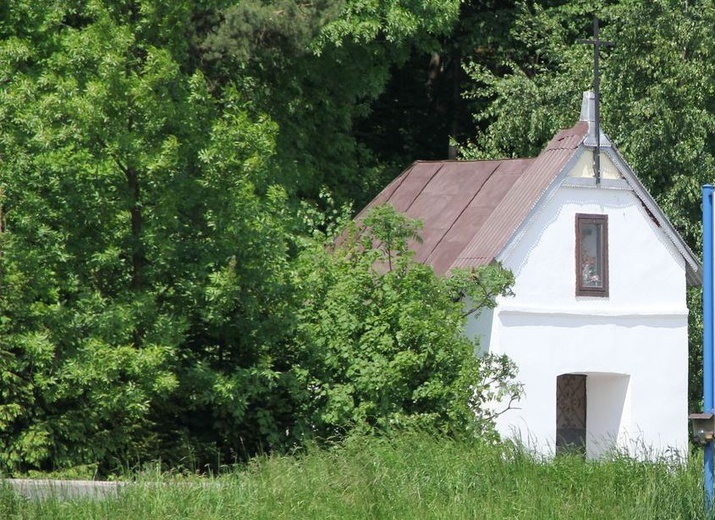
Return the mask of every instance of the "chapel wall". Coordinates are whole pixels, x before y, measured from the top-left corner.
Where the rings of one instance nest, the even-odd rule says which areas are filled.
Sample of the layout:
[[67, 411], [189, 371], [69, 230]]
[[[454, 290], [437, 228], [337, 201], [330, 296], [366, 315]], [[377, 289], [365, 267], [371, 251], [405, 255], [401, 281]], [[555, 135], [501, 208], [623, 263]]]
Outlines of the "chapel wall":
[[[568, 186], [558, 188], [531, 218], [516, 242], [508, 246], [500, 261], [515, 274], [514, 296], [500, 299], [491, 322], [491, 352], [508, 354], [519, 367], [518, 380], [524, 384], [525, 394], [514, 408], [497, 419], [497, 428], [505, 436], [516, 436], [542, 453], [553, 453], [556, 430], [556, 379], [560, 374], [591, 374], [589, 390], [593, 406], [587, 446], [589, 456], [597, 456], [607, 450], [609, 436], [622, 448], [637, 456], [655, 455], [674, 449], [684, 452], [687, 448], [687, 397], [688, 351], [685, 261], [631, 190]], [[576, 296], [575, 217], [576, 213], [608, 215], [609, 293], [607, 297]], [[615, 404], [613, 409], [606, 408], [609, 398]], [[618, 383], [607, 378], [621, 378]]]

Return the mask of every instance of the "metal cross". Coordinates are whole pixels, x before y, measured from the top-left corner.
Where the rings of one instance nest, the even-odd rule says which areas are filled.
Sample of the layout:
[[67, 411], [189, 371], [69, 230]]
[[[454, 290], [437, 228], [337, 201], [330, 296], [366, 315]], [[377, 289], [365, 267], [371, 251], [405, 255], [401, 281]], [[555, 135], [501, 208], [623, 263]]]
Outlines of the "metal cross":
[[612, 47], [615, 43], [608, 41], [599, 40], [599, 31], [598, 18], [594, 17], [593, 24], [593, 39], [587, 40], [577, 40], [578, 43], [593, 45], [594, 49], [594, 76], [593, 85], [595, 102], [594, 119], [596, 146], [594, 153], [594, 170], [597, 184], [600, 183], [600, 95], [599, 91], [600, 83], [600, 75], [599, 62], [600, 48], [603, 46], [608, 47]]

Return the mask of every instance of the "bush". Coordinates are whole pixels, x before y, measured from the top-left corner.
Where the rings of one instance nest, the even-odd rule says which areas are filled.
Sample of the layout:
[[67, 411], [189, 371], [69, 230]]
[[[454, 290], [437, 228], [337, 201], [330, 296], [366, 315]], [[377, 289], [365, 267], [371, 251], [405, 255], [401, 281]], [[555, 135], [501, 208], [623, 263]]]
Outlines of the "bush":
[[495, 390], [515, 392], [519, 389], [512, 381], [516, 369], [506, 357], [478, 358], [475, 354], [478, 345], [464, 334], [466, 316], [474, 310], [465, 308], [463, 299], [466, 295], [479, 308], [493, 304], [495, 295], [508, 293], [512, 275], [499, 266], [488, 266], [472, 272], [459, 272], [449, 278], [436, 276], [431, 267], [416, 262], [408, 246], [411, 240], [418, 240], [419, 223], [408, 219], [388, 205], [373, 209], [359, 224], [352, 223], [337, 241], [317, 241], [301, 255], [295, 277], [302, 285], [302, 304], [297, 315], [296, 346], [299, 368], [294, 369], [305, 384], [304, 411], [299, 421], [302, 430], [324, 438], [342, 435], [349, 431], [372, 430], [387, 432], [408, 427], [428, 428], [451, 433], [463, 432], [492, 433], [490, 415], [484, 404], [492, 398]]

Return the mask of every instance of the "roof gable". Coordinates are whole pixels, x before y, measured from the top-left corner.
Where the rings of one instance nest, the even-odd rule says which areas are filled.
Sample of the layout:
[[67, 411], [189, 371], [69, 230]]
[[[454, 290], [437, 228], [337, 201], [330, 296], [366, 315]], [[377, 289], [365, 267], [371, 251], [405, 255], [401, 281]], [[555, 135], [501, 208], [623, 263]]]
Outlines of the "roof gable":
[[702, 265], [697, 257], [685, 242], [633, 171], [613, 146], [605, 152], [619, 170], [645, 208], [647, 212], [663, 231], [686, 261], [686, 268], [687, 281], [689, 285], [702, 285]]

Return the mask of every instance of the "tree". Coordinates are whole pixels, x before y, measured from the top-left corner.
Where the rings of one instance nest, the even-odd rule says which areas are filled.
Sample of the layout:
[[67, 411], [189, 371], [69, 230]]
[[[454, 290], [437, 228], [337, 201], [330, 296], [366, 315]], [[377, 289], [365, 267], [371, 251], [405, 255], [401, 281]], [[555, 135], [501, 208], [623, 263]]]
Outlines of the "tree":
[[[3, 382], [0, 410], [0, 466], [7, 471], [60, 468], [78, 464], [99, 464], [101, 472], [128, 461], [159, 458], [175, 460], [194, 450], [210, 448], [235, 432], [236, 425], [260, 432], [245, 409], [272, 384], [269, 380], [277, 334], [272, 328], [286, 253], [284, 226], [286, 206], [282, 190], [272, 185], [271, 170], [276, 127], [267, 117], [249, 108], [241, 93], [227, 89], [218, 99], [211, 91], [184, 36], [193, 26], [190, 2], [93, 2], [86, 4], [5, 2], [1, 37], [0, 180], [4, 220], [0, 264], [0, 378]], [[260, 437], [248, 448], [251, 453], [260, 448]]]
[[203, 48], [209, 77], [219, 85], [233, 83], [251, 88], [255, 105], [278, 123], [277, 151], [282, 185], [302, 198], [319, 201], [318, 193], [326, 186], [339, 201], [352, 201], [362, 207], [385, 182], [381, 166], [356, 133], [355, 123], [370, 115], [370, 102], [382, 93], [393, 69], [408, 60], [412, 47], [432, 51], [438, 37], [448, 31], [458, 14], [459, 2], [454, 0], [431, 0], [423, 2], [383, 0], [302, 3], [292, 0], [269, 2], [253, 1], [228, 4], [216, 13], [221, 22], [207, 34]]
[[325, 247], [321, 241], [307, 249], [301, 258], [296, 274], [303, 287], [303, 298], [297, 321], [297, 360], [306, 391], [305, 408], [299, 419], [303, 429], [323, 438], [338, 438], [351, 431], [375, 430], [385, 432], [408, 427], [422, 427], [452, 433], [476, 432], [482, 436], [491, 433], [492, 412], [486, 405], [492, 398], [518, 394], [518, 386], [514, 382], [515, 367], [506, 357], [476, 356], [477, 345], [463, 333], [467, 313], [463, 297], [468, 296], [478, 309], [493, 305], [496, 295], [506, 294], [513, 280], [510, 273], [497, 266], [488, 266], [473, 272], [458, 272], [448, 279], [436, 276], [430, 267], [415, 262], [408, 248], [409, 241], [417, 238], [419, 224], [408, 220], [389, 206], [374, 208], [360, 224], [351, 224], [334, 247]]
[[395, 175], [416, 159], [427, 160], [455, 158], [455, 144], [473, 138], [478, 128], [471, 115], [484, 109], [484, 100], [462, 96], [470, 80], [463, 69], [463, 61], [467, 59], [494, 71], [503, 70], [505, 61], [524, 58], [526, 50], [514, 42], [510, 31], [519, 11], [512, 0], [468, 0], [460, 3], [458, 16], [444, 33], [412, 47], [407, 61], [393, 68], [384, 91], [370, 106], [370, 116], [357, 121], [356, 130], [359, 141], [369, 148], [386, 168], [385, 175]]
[[594, 8], [578, 3], [563, 3], [551, 8], [547, 2], [521, 2], [508, 34], [514, 46], [504, 57], [500, 67], [485, 66], [477, 56], [468, 58], [466, 68], [472, 83], [465, 90], [465, 97], [481, 102], [476, 105], [480, 110], [472, 114], [482, 131], [465, 143], [463, 155], [470, 158], [519, 157], [534, 157], [560, 128], [572, 126], [580, 103], [582, 91], [588, 89], [593, 76], [592, 61], [589, 57], [590, 48], [576, 44], [576, 38], [588, 36]]

